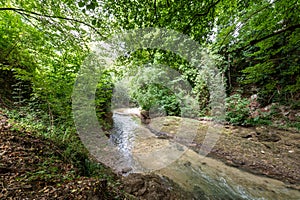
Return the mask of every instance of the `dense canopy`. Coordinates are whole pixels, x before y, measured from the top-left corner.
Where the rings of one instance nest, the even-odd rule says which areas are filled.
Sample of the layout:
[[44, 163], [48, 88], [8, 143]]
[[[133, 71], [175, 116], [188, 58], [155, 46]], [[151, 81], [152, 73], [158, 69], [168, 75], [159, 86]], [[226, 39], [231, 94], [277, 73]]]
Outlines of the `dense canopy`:
[[[109, 38], [112, 34], [125, 30], [149, 27], [154, 27], [171, 29], [187, 35], [209, 50], [213, 55], [218, 57], [217, 64], [226, 77], [228, 95], [237, 90], [244, 92], [248, 95], [257, 93], [260, 101], [265, 105], [275, 102], [295, 102], [299, 97], [300, 80], [299, 75], [299, 53], [300, 27], [299, 20], [300, 6], [297, 0], [233, 1], [220, 0], [208, 1], [178, 1], [164, 0], [142, 1], [98, 1], [94, 0], [78, 1], [27, 1], [10, 1], [2, 2], [0, 6], [1, 28], [1, 74], [12, 74], [17, 79], [12, 82], [17, 85], [18, 80], [25, 81], [31, 97], [45, 102], [45, 107], [49, 107], [61, 115], [68, 110], [73, 81], [82, 62], [90, 50], [89, 42]], [[123, 63], [129, 67], [140, 62], [153, 62], [154, 58], [159, 62], [174, 66], [181, 73], [195, 86], [196, 84], [189, 65], [170, 53], [157, 50], [146, 50], [143, 54], [137, 52]], [[199, 90], [203, 90], [206, 86], [201, 86]], [[150, 53], [145, 57], [146, 52]]]

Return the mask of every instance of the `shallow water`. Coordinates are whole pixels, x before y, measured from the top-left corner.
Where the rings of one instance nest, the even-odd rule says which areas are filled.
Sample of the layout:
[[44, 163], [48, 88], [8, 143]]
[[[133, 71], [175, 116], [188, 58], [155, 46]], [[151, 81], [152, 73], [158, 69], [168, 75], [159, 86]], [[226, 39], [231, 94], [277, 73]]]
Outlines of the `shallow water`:
[[151, 172], [168, 177], [177, 183], [185, 190], [193, 193], [195, 199], [283, 199], [300, 199], [300, 191], [289, 189], [283, 182], [273, 179], [255, 175], [238, 169], [233, 167], [230, 167], [219, 161], [203, 156], [172, 140], [162, 139], [158, 138], [146, 128], [140, 124], [138, 120], [130, 115], [131, 113], [135, 114], [137, 109], [119, 111], [114, 113], [114, 128], [108, 144], [111, 153], [103, 154], [102, 159], [106, 160], [106, 164], [120, 172], [126, 168], [130, 168], [129, 173], [144, 173]]

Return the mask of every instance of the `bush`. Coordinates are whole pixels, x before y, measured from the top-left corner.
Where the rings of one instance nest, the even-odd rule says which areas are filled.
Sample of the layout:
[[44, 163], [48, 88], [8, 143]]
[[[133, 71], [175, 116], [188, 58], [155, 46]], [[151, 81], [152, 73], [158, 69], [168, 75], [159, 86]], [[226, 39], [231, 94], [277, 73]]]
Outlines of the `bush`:
[[246, 98], [242, 98], [240, 94], [235, 94], [227, 98], [226, 99], [226, 120], [235, 125], [245, 125], [249, 123], [248, 118], [249, 120], [250, 115], [249, 100]]
[[111, 105], [113, 90], [114, 85], [113, 84], [112, 78], [108, 71], [106, 71], [102, 73], [96, 88], [95, 97], [95, 104], [96, 114], [99, 121], [102, 126], [103, 129], [110, 129], [112, 126], [113, 122], [112, 120]]
[[175, 93], [176, 89], [173, 89], [174, 85], [172, 81], [174, 81], [173, 77], [169, 77], [172, 75], [177, 75], [176, 73], [167, 69], [151, 68], [153, 69], [145, 68], [136, 76], [132, 78], [130, 83], [131, 88], [130, 93], [131, 98], [137, 102], [142, 109], [146, 110], [155, 109], [159, 113], [164, 113], [167, 115], [172, 115], [179, 116], [181, 112], [180, 107], [180, 101]]

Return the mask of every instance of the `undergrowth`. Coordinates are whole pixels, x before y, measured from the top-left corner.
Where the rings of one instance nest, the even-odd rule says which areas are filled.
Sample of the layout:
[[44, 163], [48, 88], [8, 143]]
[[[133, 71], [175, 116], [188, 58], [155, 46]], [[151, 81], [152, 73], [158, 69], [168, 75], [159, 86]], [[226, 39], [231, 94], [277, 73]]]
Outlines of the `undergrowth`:
[[[53, 142], [62, 152], [61, 158], [65, 162], [72, 164], [78, 170], [77, 175], [82, 176], [100, 178], [104, 178], [111, 182], [113, 181], [113, 174], [110, 169], [95, 161], [89, 154], [88, 150], [85, 148], [76, 132], [75, 126], [71, 120], [68, 122], [55, 123], [51, 122], [47, 114], [37, 112], [33, 112], [30, 108], [25, 107], [21, 107], [17, 109], [9, 109], [11, 110], [0, 108], [0, 110], [9, 118], [9, 122], [11, 125], [11, 131], [26, 132]], [[41, 170], [39, 170], [39, 173], [31, 174], [32, 179], [33, 178], [47, 174], [49, 170], [55, 171], [55, 169], [47, 169], [47, 165], [45, 163], [41, 165]]]

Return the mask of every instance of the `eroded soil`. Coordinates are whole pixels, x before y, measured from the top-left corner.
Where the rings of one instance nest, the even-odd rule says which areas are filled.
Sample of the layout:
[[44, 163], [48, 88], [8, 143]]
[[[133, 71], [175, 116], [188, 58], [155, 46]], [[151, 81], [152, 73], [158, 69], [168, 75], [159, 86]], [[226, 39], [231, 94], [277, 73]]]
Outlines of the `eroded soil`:
[[133, 195], [139, 199], [148, 200], [170, 200], [189, 199], [193, 199], [193, 194], [183, 190], [175, 183], [171, 180], [166, 177], [157, 175], [157, 174], [152, 173], [150, 174], [131, 174], [128, 176], [121, 178], [124, 184], [123, 189], [128, 193]]

